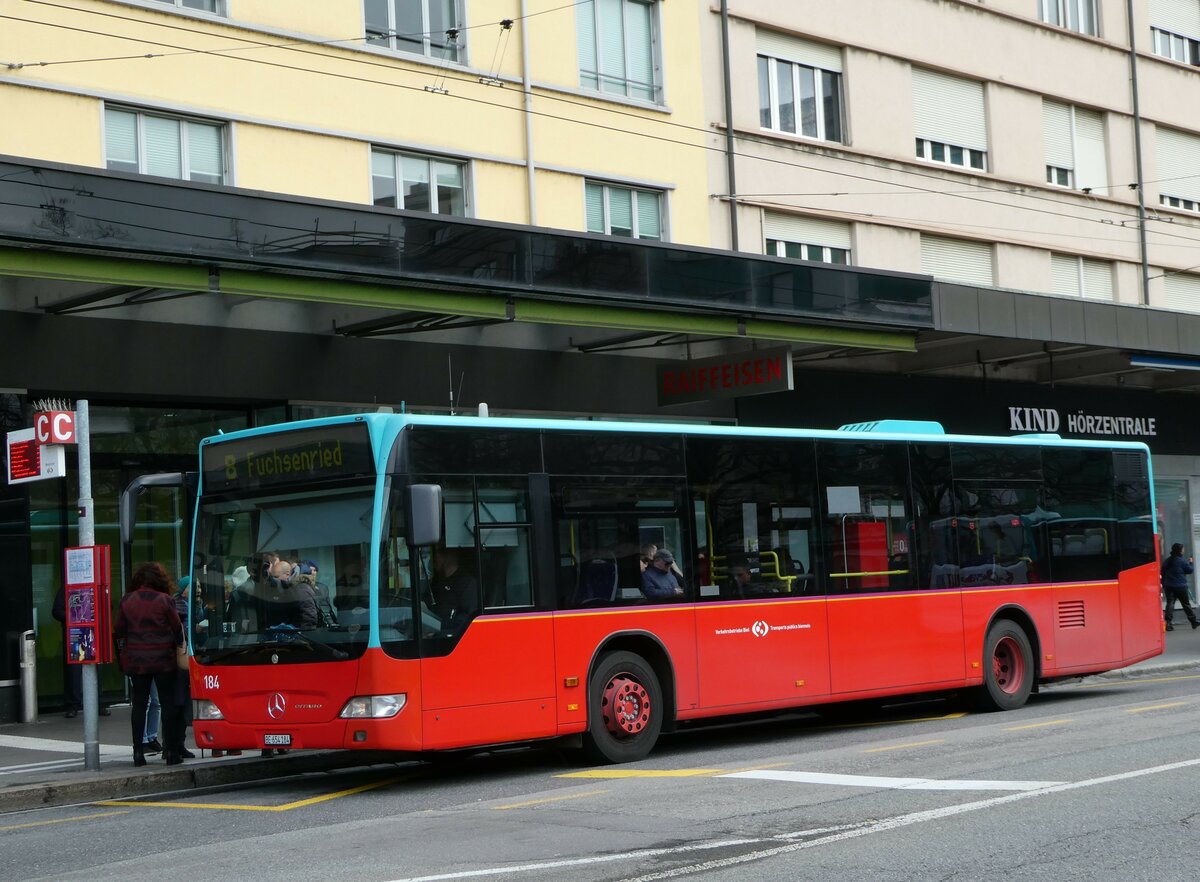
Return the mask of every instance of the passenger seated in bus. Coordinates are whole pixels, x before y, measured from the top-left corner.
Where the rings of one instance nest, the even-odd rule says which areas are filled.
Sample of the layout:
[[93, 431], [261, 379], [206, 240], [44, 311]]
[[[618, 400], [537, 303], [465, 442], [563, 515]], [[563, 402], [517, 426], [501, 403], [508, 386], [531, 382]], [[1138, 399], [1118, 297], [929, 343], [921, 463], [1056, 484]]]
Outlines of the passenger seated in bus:
[[1018, 559], [1016, 548], [1003, 529], [999, 524], [993, 523], [989, 528], [992, 534], [992, 548], [995, 562], [1002, 565], [1009, 565]]
[[286, 624], [302, 629], [316, 628], [318, 623], [318, 610], [314, 590], [312, 586], [296, 578], [299, 573], [298, 567], [282, 556], [275, 555], [268, 572], [268, 578], [261, 586], [264, 614], [267, 626]]
[[[235, 632], [244, 634], [257, 632], [262, 625], [261, 609], [264, 586], [270, 575], [270, 569], [276, 559], [275, 554], [265, 553], [251, 557], [245, 567], [241, 567], [234, 571], [235, 585], [229, 602], [227, 615]], [[240, 570], [246, 570], [247, 577], [239, 583], [237, 579]]]
[[653, 599], [662, 599], [683, 595], [684, 591], [676, 577], [673, 571], [676, 562], [673, 553], [666, 549], [658, 549], [653, 556], [651, 564], [642, 575], [642, 590], [646, 597]]
[[732, 564], [729, 568], [729, 576], [726, 594], [732, 598], [748, 597], [751, 593], [751, 585], [752, 575], [748, 567], [743, 564]]
[[479, 601], [478, 583], [475, 577], [463, 564], [459, 550], [452, 548], [438, 548], [434, 568], [435, 572], [424, 600], [431, 611], [441, 620], [444, 632], [458, 630], [478, 611]]

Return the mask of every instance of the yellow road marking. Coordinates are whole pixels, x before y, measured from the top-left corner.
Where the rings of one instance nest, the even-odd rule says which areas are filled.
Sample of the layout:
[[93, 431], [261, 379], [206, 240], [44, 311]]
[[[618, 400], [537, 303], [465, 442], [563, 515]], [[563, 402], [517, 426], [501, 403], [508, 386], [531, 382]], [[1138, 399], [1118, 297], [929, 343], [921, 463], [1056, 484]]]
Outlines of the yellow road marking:
[[1127, 709], [1125, 713], [1137, 713], [1147, 711], [1177, 707], [1188, 704], [1188, 702], [1182, 701], [1178, 702], [1175, 702], [1137, 708]]
[[724, 775], [756, 771], [768, 769], [786, 767], [794, 764], [790, 762], [782, 762], [771, 764], [763, 764], [718, 772], [714, 773]]
[[167, 801], [159, 802], [152, 801], [122, 800], [102, 801], [94, 804], [104, 806], [163, 807], [173, 808], [273, 812], [283, 812], [383, 787], [412, 776], [413, 775], [401, 775], [388, 778], [375, 782], [331, 793], [299, 800], [276, 806], [232, 804], [217, 804]]
[[1018, 726], [1008, 727], [1004, 731], [1019, 731], [1070, 723], [1074, 721], [1070, 719], [1055, 720]]
[[43, 826], [78, 821], [88, 821], [93, 819], [125, 814], [129, 811], [112, 811], [83, 816], [78, 816], [66, 818], [24, 823], [4, 826], [0, 826], [0, 831], [5, 831]]
[[1106, 688], [1110, 686], [1118, 686], [1135, 685], [1145, 683], [1156, 683], [1200, 679], [1200, 675], [1179, 675], [1181, 676], [1150, 678], [1132, 678], [1097, 684], [1078, 684], [1076, 688], [1086, 689], [1099, 688]]
[[663, 778], [711, 776], [725, 773], [722, 769], [685, 769], [663, 770], [617, 769], [594, 769], [583, 771], [563, 774], [555, 776], [561, 778], [616, 779], [651, 778]]
[[580, 793], [534, 800], [518, 803], [497, 806], [493, 806], [493, 810], [504, 810], [520, 808], [562, 801], [570, 800], [608, 793], [608, 790], [594, 790]]
[[892, 751], [932, 745], [944, 743], [944, 739], [935, 739], [926, 741], [909, 743], [900, 745], [868, 749], [863, 751], [868, 753]]

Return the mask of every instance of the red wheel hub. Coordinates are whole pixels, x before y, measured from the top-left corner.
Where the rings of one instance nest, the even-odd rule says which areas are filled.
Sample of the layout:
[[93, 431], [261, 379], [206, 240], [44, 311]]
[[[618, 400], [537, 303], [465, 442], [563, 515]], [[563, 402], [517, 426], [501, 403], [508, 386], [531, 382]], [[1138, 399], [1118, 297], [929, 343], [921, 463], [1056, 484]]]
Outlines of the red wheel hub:
[[1025, 661], [1019, 645], [1012, 637], [1007, 636], [999, 640], [994, 649], [992, 663], [995, 683], [1000, 690], [1007, 694], [1016, 694], [1021, 688], [1024, 681], [1025, 669]]
[[640, 733], [648, 723], [651, 717], [652, 709], [648, 692], [642, 684], [628, 674], [618, 674], [611, 679], [604, 689], [601, 697], [603, 718], [608, 731], [619, 737], [629, 737]]

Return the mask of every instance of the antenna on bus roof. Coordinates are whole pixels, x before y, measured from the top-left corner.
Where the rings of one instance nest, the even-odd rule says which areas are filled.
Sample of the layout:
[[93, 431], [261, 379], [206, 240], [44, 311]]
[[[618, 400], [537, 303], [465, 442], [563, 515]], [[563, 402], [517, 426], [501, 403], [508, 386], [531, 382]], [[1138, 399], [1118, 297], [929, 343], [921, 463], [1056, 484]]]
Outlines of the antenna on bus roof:
[[484, 402], [480, 402], [478, 405], [478, 416], [481, 418], [487, 418], [489, 415], [488, 403]]
[[454, 391], [452, 365], [452, 359], [449, 353], [447, 355], [449, 388], [449, 413], [451, 416], [455, 415], [454, 400]]

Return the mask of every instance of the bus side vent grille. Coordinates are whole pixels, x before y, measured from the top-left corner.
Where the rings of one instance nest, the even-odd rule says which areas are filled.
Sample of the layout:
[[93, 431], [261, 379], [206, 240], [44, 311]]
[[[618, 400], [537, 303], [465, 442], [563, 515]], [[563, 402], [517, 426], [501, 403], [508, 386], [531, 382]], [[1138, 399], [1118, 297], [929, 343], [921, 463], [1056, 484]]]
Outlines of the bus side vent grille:
[[1058, 608], [1058, 622], [1060, 629], [1082, 628], [1086, 627], [1085, 605], [1083, 600], [1061, 601]]

